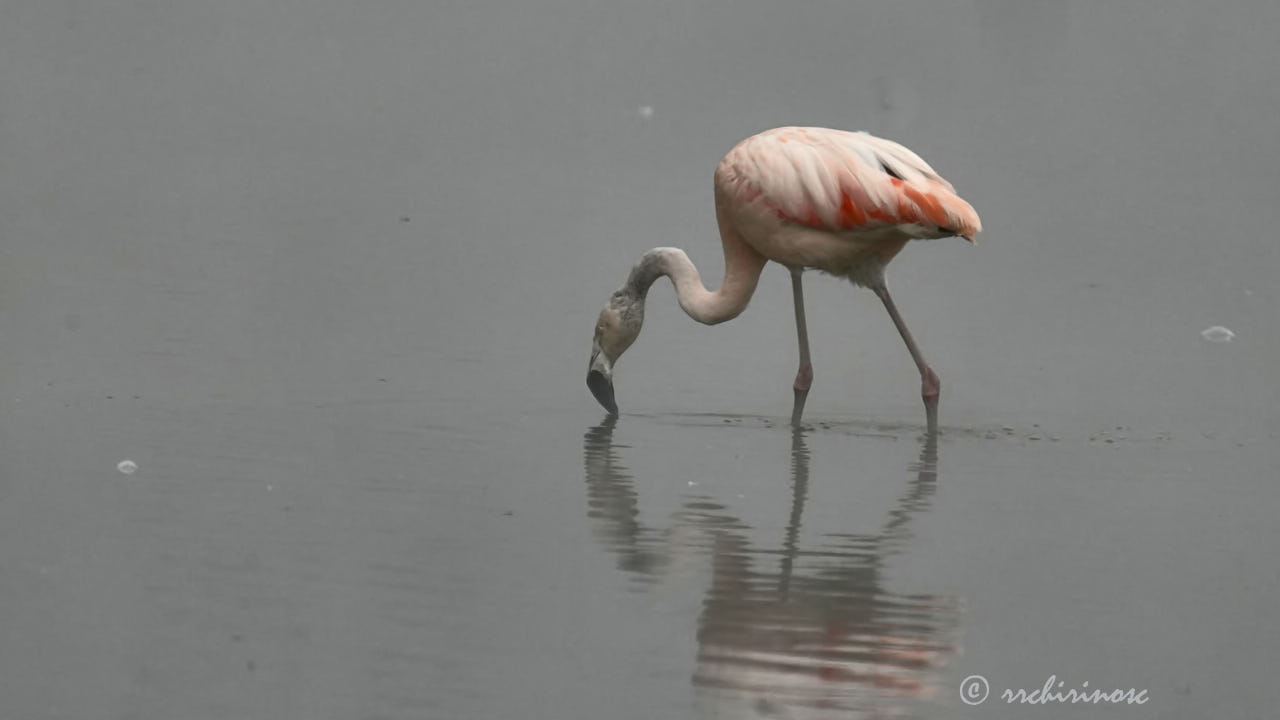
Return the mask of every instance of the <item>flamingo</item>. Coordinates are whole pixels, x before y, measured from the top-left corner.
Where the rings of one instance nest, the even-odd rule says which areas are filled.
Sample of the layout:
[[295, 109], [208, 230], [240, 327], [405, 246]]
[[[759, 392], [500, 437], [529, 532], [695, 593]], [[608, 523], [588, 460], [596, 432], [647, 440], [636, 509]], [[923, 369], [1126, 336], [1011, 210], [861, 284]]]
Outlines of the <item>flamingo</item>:
[[929, 432], [936, 432], [941, 381], [924, 357], [894, 303], [885, 282], [885, 266], [911, 240], [961, 236], [972, 243], [982, 224], [975, 210], [917, 154], [900, 144], [868, 134], [816, 127], [780, 127], [742, 140], [721, 160], [714, 175], [715, 207], [725, 260], [724, 278], [718, 291], [707, 290], [688, 254], [676, 247], [657, 247], [645, 253], [631, 270], [625, 283], [611, 295], [596, 323], [587, 379], [589, 390], [612, 417], [618, 413], [613, 384], [614, 366], [641, 332], [647, 291], [661, 275], [671, 278], [681, 309], [696, 321], [710, 326], [732, 319], [745, 310], [768, 260], [781, 264], [790, 270], [798, 341], [799, 367], [794, 383], [793, 425], [799, 423], [813, 378], [801, 278], [804, 269], [816, 269], [872, 290], [882, 301], [920, 373]]

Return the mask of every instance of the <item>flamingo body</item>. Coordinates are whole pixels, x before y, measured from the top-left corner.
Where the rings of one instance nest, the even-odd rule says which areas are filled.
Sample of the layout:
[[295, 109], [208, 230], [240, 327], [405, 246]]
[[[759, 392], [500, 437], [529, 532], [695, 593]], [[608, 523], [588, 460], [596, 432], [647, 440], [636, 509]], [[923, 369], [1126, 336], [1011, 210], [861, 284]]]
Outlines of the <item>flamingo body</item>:
[[936, 429], [936, 407], [941, 385], [916, 345], [885, 286], [884, 267], [910, 240], [961, 236], [971, 241], [982, 228], [978, 215], [933, 168], [912, 151], [896, 143], [864, 133], [812, 127], [782, 127], [744, 139], [723, 158], [715, 172], [716, 213], [725, 257], [725, 277], [718, 291], [708, 291], [685, 251], [664, 246], [648, 251], [633, 268], [625, 284], [614, 292], [597, 322], [587, 386], [609, 413], [617, 414], [612, 381], [613, 365], [640, 333], [647, 290], [658, 277], [668, 276], [674, 284], [679, 304], [691, 318], [708, 325], [735, 318], [749, 303], [764, 265], [771, 260], [791, 269], [800, 355], [793, 420], [798, 423], [812, 378], [800, 275], [808, 267], [850, 279], [856, 285], [871, 288], [883, 302], [921, 374], [930, 429]]
[[787, 127], [770, 130], [742, 141], [721, 160], [715, 175], [717, 207], [746, 243], [766, 258], [793, 268], [814, 268], [870, 287], [882, 274], [884, 265], [911, 239], [928, 239], [960, 235], [971, 240], [981, 228], [977, 213], [923, 159], [902, 145], [864, 133], [818, 128]]

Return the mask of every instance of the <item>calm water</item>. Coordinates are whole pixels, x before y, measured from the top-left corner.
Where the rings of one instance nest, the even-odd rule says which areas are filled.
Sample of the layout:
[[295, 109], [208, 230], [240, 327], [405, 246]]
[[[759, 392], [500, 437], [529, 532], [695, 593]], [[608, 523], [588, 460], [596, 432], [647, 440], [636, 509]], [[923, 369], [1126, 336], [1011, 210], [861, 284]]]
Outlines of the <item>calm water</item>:
[[[1280, 325], [1277, 143], [1280, 6], [1270, 3], [1032, 4], [981, 0], [944, 9], [923, 1], [797, 9], [758, 3], [607, 5], [544, 1], [516, 6], [479, 3], [0, 3], [0, 718], [632, 718], [1271, 717], [1277, 706], [1280, 472]], [[912, 244], [889, 269], [899, 306], [943, 380], [940, 437], [925, 438], [916, 371], [874, 295], [825, 277], [806, 283], [816, 378], [803, 428], [788, 427], [795, 349], [787, 273], [768, 267], [750, 309], [734, 322], [706, 329], [682, 316], [665, 281], [651, 293], [644, 333], [616, 370], [621, 417], [608, 423], [583, 384], [594, 317], [635, 258], [652, 245], [683, 245], [713, 285], [721, 272], [709, 181], [717, 159], [743, 136], [782, 123], [865, 129], [906, 142], [957, 185], [988, 227], [975, 248], [959, 240]], [[1148, 703], [1097, 708], [1007, 705], [1001, 692], [1040, 689], [1052, 675], [1067, 689], [1145, 689]], [[991, 695], [981, 707], [964, 704], [961, 681], [983, 675]], [[1218, 324], [1235, 332], [1232, 342], [1208, 342], [1200, 332]]]

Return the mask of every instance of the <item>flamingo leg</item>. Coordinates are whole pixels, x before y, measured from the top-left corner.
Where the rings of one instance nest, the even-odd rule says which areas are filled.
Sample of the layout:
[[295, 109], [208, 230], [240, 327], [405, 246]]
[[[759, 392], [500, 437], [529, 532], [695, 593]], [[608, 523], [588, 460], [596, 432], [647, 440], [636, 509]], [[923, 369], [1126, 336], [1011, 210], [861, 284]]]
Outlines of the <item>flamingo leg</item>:
[[882, 301], [892, 320], [906, 344], [909, 351], [920, 372], [922, 379], [922, 396], [926, 409], [928, 429], [929, 434], [937, 432], [937, 407], [940, 394], [940, 380], [923, 356], [900, 314], [886, 286], [882, 285], [871, 288]]
[[798, 426], [812, 381], [813, 373], [811, 365], [801, 277], [802, 269], [792, 269], [791, 273], [799, 353], [799, 368], [793, 386], [795, 397], [791, 424]]

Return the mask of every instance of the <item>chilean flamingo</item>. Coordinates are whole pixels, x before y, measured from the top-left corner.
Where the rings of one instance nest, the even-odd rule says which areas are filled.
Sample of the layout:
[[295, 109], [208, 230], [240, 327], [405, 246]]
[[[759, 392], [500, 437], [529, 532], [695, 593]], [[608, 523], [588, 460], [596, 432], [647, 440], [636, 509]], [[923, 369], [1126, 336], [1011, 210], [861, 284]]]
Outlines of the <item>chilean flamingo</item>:
[[696, 321], [710, 325], [730, 320], [746, 309], [763, 268], [769, 259], [790, 269], [798, 339], [799, 367], [794, 383], [793, 423], [798, 425], [813, 377], [800, 276], [808, 267], [851, 280], [854, 285], [871, 289], [882, 301], [920, 373], [929, 432], [936, 432], [940, 380], [923, 356], [901, 316], [885, 284], [885, 266], [911, 240], [960, 236], [972, 243], [981, 226], [975, 210], [917, 154], [899, 144], [864, 133], [820, 128], [786, 127], [769, 130], [742, 141], [719, 162], [714, 178], [716, 214], [725, 256], [725, 274], [720, 288], [713, 292], [704, 288], [698, 270], [681, 248], [657, 247], [644, 254], [598, 316], [586, 384], [610, 415], [618, 414], [612, 379], [615, 364], [641, 331], [646, 293], [658, 276], [670, 277], [681, 308]]

